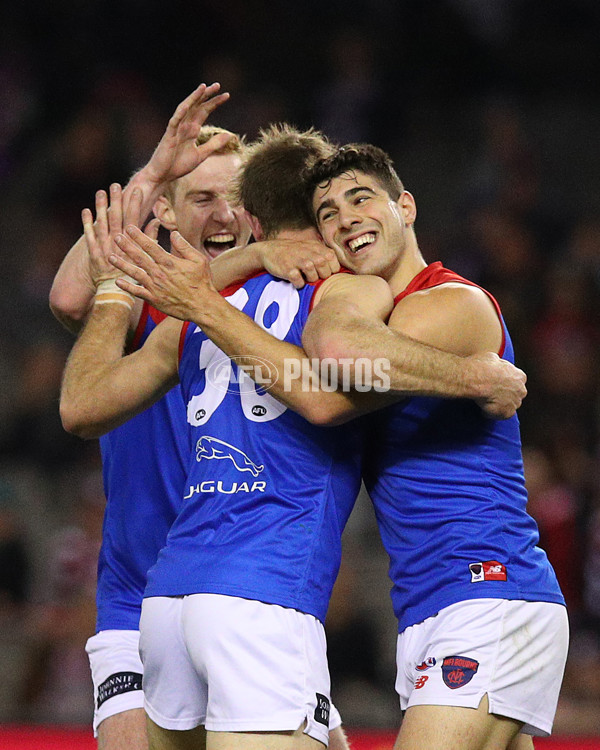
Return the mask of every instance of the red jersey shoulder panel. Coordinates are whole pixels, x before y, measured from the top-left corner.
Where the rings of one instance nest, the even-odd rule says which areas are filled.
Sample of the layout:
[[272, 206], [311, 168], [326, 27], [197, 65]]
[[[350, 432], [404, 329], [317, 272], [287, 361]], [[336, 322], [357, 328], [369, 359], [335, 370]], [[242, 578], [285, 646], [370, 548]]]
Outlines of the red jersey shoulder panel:
[[[444, 267], [439, 260], [429, 265], [416, 275], [402, 292], [399, 293], [394, 299], [394, 305], [412, 293], [442, 285], [446, 283], [460, 283], [481, 289], [488, 297], [492, 303], [500, 320], [502, 321], [502, 316], [500, 307], [493, 295], [477, 284]], [[502, 324], [502, 341], [500, 349], [499, 356], [503, 355], [506, 343], [504, 326]]]

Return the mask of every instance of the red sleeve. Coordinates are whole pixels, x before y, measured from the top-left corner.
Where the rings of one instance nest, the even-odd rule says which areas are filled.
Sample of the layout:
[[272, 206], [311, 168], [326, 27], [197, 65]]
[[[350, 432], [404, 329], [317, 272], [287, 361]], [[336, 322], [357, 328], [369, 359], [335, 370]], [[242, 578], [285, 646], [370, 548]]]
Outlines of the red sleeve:
[[179, 338], [178, 361], [180, 362], [182, 357], [185, 340], [186, 334], [191, 323], [188, 321], [183, 323]]
[[[320, 287], [327, 279], [320, 279], [315, 282], [310, 282], [309, 285], [313, 286], [313, 292], [310, 303], [309, 309], [309, 313], [313, 311], [314, 303], [315, 296], [317, 291]], [[338, 273], [346, 273], [354, 275], [352, 271], [342, 266]]]

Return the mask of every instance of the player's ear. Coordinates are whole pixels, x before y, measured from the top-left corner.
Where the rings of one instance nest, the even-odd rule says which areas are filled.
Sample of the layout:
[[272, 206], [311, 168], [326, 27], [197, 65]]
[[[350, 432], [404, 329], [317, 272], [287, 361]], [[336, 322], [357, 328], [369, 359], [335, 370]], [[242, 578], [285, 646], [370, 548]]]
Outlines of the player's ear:
[[264, 233], [260, 223], [256, 216], [255, 216], [246, 210], [244, 211], [245, 217], [251, 228], [254, 239], [258, 242], [264, 239]]
[[155, 215], [166, 229], [170, 231], [176, 230], [177, 228], [175, 213], [171, 204], [167, 197], [163, 195], [158, 198], [153, 207], [153, 211]]
[[403, 217], [406, 225], [409, 226], [413, 225], [416, 219], [416, 203], [413, 195], [407, 191], [403, 191], [399, 197], [397, 203]]

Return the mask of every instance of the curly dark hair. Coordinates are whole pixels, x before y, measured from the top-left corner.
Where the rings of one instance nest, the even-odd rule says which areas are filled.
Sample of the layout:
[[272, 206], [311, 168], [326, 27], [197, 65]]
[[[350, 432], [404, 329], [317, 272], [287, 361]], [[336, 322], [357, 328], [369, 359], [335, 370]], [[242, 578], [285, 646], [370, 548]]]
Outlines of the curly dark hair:
[[339, 148], [331, 155], [317, 161], [304, 172], [305, 198], [306, 204], [313, 216], [312, 200], [316, 186], [326, 186], [335, 178], [342, 174], [359, 171], [374, 178], [389, 195], [392, 200], [397, 201], [404, 189], [403, 184], [397, 174], [390, 156], [383, 150], [373, 145], [356, 143], [345, 145]]

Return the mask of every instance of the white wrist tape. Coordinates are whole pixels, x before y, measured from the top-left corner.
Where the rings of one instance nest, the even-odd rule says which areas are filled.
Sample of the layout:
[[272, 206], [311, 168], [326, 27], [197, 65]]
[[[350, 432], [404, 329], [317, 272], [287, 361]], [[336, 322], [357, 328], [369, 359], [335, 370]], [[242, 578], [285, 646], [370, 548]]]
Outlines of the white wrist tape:
[[118, 304], [123, 305], [132, 310], [134, 304], [135, 298], [129, 293], [117, 286], [116, 279], [108, 279], [101, 282], [97, 288], [94, 300], [94, 304]]

